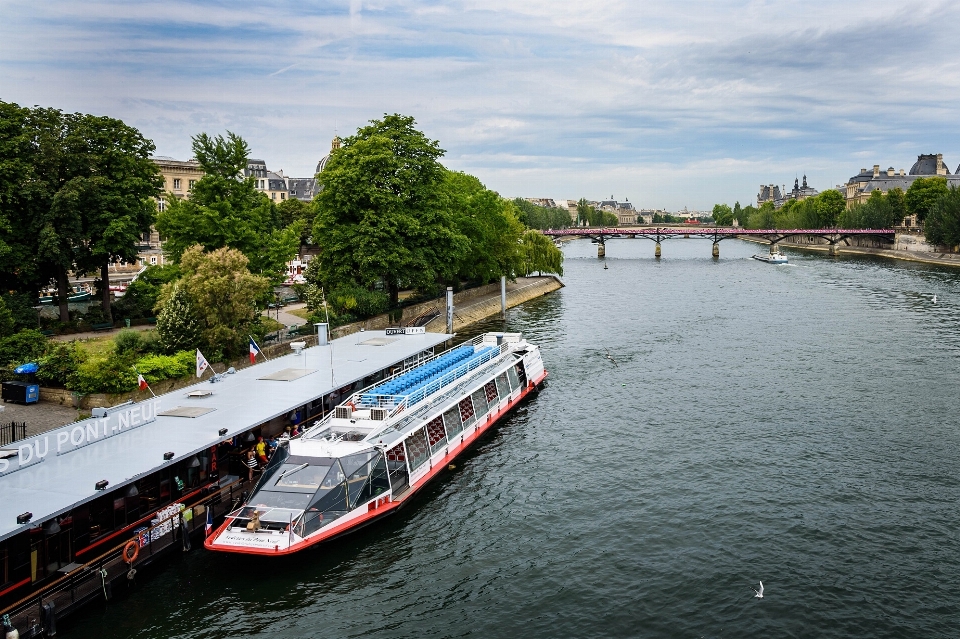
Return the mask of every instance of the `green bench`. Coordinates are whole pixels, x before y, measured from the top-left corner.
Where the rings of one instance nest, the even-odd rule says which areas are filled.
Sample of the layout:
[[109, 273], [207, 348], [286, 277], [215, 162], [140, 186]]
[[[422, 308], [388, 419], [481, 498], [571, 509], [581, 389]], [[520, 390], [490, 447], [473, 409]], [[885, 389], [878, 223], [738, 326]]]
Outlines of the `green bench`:
[[281, 300], [283, 304], [287, 304], [299, 302], [299, 298], [296, 296], [289, 296], [282, 298], [282, 300]]
[[104, 323], [95, 323], [91, 325], [93, 331], [105, 331], [113, 329], [113, 324], [106, 322]]

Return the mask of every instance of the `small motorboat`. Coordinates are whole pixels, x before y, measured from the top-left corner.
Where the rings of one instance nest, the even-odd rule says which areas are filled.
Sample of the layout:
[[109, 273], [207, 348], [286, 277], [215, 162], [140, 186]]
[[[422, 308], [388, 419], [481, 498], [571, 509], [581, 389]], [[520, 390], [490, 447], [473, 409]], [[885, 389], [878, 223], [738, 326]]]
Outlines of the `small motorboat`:
[[754, 259], [773, 264], [788, 264], [788, 259], [785, 255], [781, 253], [776, 245], [773, 245], [767, 255], [762, 253], [751, 256]]

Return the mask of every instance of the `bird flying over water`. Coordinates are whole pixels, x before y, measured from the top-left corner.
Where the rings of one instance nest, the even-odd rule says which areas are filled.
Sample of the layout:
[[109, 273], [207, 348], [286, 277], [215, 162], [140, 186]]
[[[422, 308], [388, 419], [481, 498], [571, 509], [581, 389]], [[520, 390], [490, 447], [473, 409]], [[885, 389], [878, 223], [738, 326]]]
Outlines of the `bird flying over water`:
[[752, 588], [756, 594], [755, 593], [755, 598], [763, 598], [764, 587], [762, 581], [760, 581], [759, 584], [759, 590]]
[[611, 356], [608, 349], [604, 349], [606, 350], [606, 358], [610, 360], [615, 366], [619, 367], [619, 365], [617, 361]]
[[938, 295], [934, 294], [932, 300], [932, 301], [935, 305], [937, 302], [937, 296]]

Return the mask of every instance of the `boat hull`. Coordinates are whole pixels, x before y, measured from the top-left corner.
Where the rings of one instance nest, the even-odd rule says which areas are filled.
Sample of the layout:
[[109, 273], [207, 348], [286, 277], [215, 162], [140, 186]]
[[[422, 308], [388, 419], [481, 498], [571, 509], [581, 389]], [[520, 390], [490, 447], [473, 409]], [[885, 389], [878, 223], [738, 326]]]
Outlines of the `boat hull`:
[[[281, 548], [279, 543], [286, 534], [263, 536], [264, 543], [255, 547], [217, 542], [222, 539], [238, 534], [237, 540], [249, 544], [250, 532], [227, 532], [231, 519], [226, 520], [203, 542], [206, 549], [221, 552], [265, 556], [276, 556], [293, 554], [354, 532], [394, 513], [406, 504], [428, 484], [497, 424], [505, 416], [527, 397], [541, 387], [548, 374], [544, 369], [535, 380], [531, 380], [525, 388], [521, 389], [517, 396], [508, 400], [505, 405], [487, 414], [482, 423], [456, 445], [449, 448], [445, 455], [432, 460], [428, 470], [411, 481], [410, 486], [397, 496], [389, 494], [368, 503], [367, 510], [357, 509], [314, 535], [287, 547]], [[271, 540], [278, 542], [273, 545]]]

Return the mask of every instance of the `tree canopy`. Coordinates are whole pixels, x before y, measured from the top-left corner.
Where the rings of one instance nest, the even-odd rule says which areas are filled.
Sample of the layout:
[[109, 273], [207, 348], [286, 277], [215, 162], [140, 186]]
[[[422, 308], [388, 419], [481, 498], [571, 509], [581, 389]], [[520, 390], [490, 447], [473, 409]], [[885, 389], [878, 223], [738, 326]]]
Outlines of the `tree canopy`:
[[924, 227], [924, 231], [927, 242], [933, 245], [955, 247], [960, 244], [960, 190], [955, 186], [951, 186], [948, 191], [935, 200], [927, 212]]
[[928, 213], [938, 199], [948, 192], [947, 184], [945, 177], [933, 177], [925, 178], [921, 177], [914, 180], [905, 195], [904, 201], [907, 213], [916, 215], [918, 222], [924, 222]]
[[296, 255], [305, 225], [302, 219], [283, 225], [276, 206], [262, 193], [256, 190], [254, 177], [242, 178], [250, 153], [245, 140], [229, 131], [226, 137], [219, 135], [212, 137], [203, 132], [193, 137], [193, 152], [204, 173], [192, 188], [189, 199], [181, 199], [169, 192], [166, 197], [166, 208], [157, 215], [156, 228], [165, 237], [164, 250], [174, 261], [179, 261], [188, 247], [199, 243], [207, 252], [226, 247], [237, 249], [247, 257], [252, 271], [276, 281], [282, 280], [286, 263]]
[[527, 227], [541, 230], [569, 228], [573, 223], [566, 208], [548, 207], [539, 206], [519, 197], [513, 200], [513, 204], [520, 222]]
[[367, 288], [381, 286], [388, 292], [391, 305], [396, 306], [400, 287], [433, 289], [441, 282], [453, 278], [468, 249], [468, 240], [458, 228], [443, 196], [447, 173], [439, 162], [444, 150], [416, 129], [413, 117], [392, 114], [371, 122], [343, 141], [340, 149], [333, 152], [323, 172], [317, 176], [323, 186], [315, 201], [318, 211], [312, 232], [320, 251], [320, 279], [324, 282], [352, 283]]

